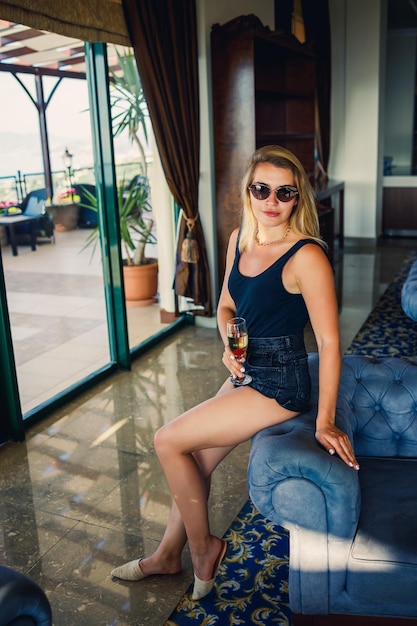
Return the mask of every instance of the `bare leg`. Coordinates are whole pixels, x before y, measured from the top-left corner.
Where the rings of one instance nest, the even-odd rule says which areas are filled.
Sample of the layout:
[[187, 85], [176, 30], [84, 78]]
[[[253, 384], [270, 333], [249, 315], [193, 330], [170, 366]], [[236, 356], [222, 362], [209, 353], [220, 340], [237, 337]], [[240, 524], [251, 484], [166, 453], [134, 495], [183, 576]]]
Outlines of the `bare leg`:
[[184, 524], [190, 547], [195, 575], [202, 581], [209, 581], [214, 575], [215, 565], [222, 547], [222, 541], [211, 534], [209, 526], [205, 477], [194, 455], [199, 450], [217, 449], [223, 445], [228, 451], [239, 443], [246, 440], [263, 428], [290, 418], [297, 414], [281, 408], [274, 400], [268, 399], [249, 387], [235, 389], [230, 385], [230, 391], [219, 395], [191, 409], [175, 420], [161, 428], [155, 435], [155, 446], [170, 488]]
[[[199, 475], [198, 488], [204, 496], [205, 520], [206, 531], [203, 535], [206, 549], [199, 555], [198, 551], [194, 552], [193, 561], [195, 571], [202, 580], [209, 580], [214, 572], [214, 566], [222, 546], [220, 540], [208, 533], [207, 501], [211, 474], [224, 457], [241, 441], [246, 440], [259, 430], [274, 423], [288, 419], [296, 414], [283, 409], [273, 401], [264, 398], [254, 390], [250, 390], [251, 402], [247, 402], [243, 396], [233, 396], [234, 407], [232, 413], [241, 416], [240, 424], [249, 421], [244, 419], [244, 408], [247, 409], [251, 422], [256, 416], [256, 425], [252, 424], [242, 435], [235, 433], [235, 427], [231, 423], [232, 439], [233, 443], [226, 445], [226, 439], [222, 442], [221, 446], [197, 444], [194, 451], [186, 452], [186, 456], [190, 456]], [[176, 499], [174, 494], [174, 502], [165, 532], [158, 548], [151, 556], [140, 560], [140, 567], [138, 560], [132, 561], [113, 570], [112, 574], [122, 579], [135, 580], [154, 574], [171, 574], [181, 571], [181, 554], [187, 539], [183, 518], [176, 504]], [[224, 396], [236, 391], [229, 381], [226, 381], [216, 397]], [[132, 564], [135, 570], [135, 577], [126, 576], [126, 568]], [[169, 429], [171, 424], [175, 424], [187, 416], [188, 412], [161, 430]], [[262, 420], [259, 416], [263, 413], [270, 416]], [[200, 560], [204, 567], [198, 567], [195, 562]], [[185, 485], [187, 490], [187, 478], [183, 476]], [[229, 428], [226, 418], [223, 425]], [[169, 445], [170, 435], [167, 431], [168, 439]], [[214, 406], [214, 414], [218, 414]], [[231, 410], [227, 406], [227, 414]], [[196, 407], [191, 413], [200, 408]], [[159, 440], [164, 439], [158, 436]], [[181, 435], [179, 430], [179, 439]]]
[[[173, 574], [181, 572], [181, 555], [187, 539], [181, 515], [174, 500], [171, 510], [166, 529], [160, 544], [153, 554], [140, 560], [136, 559], [114, 569], [111, 575], [126, 580], [139, 580], [147, 576], [158, 574]], [[214, 470], [226, 455], [232, 450], [234, 446], [215, 449], [196, 451], [194, 456], [206, 483], [206, 499], [209, 495], [211, 475]], [[218, 396], [230, 389], [230, 384], [227, 380], [218, 393]]]
[[[181, 555], [187, 539], [181, 515], [175, 502], [173, 503], [167, 525], [160, 544], [155, 552], [147, 558], [140, 559], [140, 566], [138, 558], [112, 570], [112, 575], [125, 580], [139, 580], [147, 576], [158, 574], [175, 574], [181, 572]], [[211, 474], [224, 457], [230, 452], [232, 447], [197, 451], [194, 455], [206, 482], [206, 499], [209, 495]]]
[[[141, 560], [141, 569], [145, 575], [166, 573], [169, 574], [181, 572], [181, 555], [184, 547], [187, 541], [187, 537], [182, 517], [174, 500], [171, 510], [169, 519], [162, 540], [156, 551], [149, 557]], [[205, 499], [208, 500], [210, 490], [211, 474], [217, 466], [223, 459], [235, 446], [231, 447], [197, 451], [193, 455], [203, 477], [205, 485]]]

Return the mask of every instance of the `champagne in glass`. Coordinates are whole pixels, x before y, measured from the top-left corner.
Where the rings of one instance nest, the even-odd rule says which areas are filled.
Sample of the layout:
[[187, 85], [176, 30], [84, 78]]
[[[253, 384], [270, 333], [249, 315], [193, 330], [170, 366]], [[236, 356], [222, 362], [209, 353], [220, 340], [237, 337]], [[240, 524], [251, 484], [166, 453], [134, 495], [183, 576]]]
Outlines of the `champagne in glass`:
[[246, 357], [247, 348], [248, 344], [248, 337], [247, 333], [243, 333], [238, 336], [234, 336], [228, 335], [228, 344], [234, 355], [239, 361], [244, 361]]
[[[248, 343], [248, 334], [246, 326], [246, 320], [240, 317], [236, 317], [227, 321], [227, 330], [228, 344], [236, 359], [239, 363], [243, 363], [246, 358]], [[252, 381], [252, 377], [246, 373], [245, 376], [241, 378], [234, 378], [231, 375], [231, 380], [235, 386], [239, 386], [246, 385]]]

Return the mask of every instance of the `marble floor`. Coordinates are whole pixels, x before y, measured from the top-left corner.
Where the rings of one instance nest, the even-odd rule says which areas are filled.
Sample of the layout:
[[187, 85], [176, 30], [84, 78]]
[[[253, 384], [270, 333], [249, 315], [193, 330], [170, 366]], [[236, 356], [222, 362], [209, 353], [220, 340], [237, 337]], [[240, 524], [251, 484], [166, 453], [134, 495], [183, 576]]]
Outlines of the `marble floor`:
[[[131, 371], [113, 375], [29, 430], [25, 443], [9, 443], [0, 448], [0, 487], [1, 491], [0, 524], [1, 563], [28, 574], [44, 588], [51, 602], [55, 626], [163, 625], [192, 580], [189, 553], [184, 551], [182, 575], [155, 577], [136, 583], [115, 582], [110, 576], [111, 568], [129, 559], [150, 553], [158, 544], [166, 523], [170, 506], [170, 495], [153, 449], [153, 435], [156, 429], [189, 407], [215, 393], [226, 375], [221, 362], [222, 345], [215, 329], [197, 325], [185, 327], [135, 360]], [[335, 272], [339, 295], [342, 344], [347, 347], [381, 294], [392, 279], [410, 249], [417, 250], [417, 240], [382, 240], [375, 245], [357, 241], [347, 241], [344, 252], [336, 254]], [[247, 442], [233, 452], [214, 473], [210, 506], [213, 532], [222, 535], [247, 498], [246, 469], [249, 447]], [[307, 330], [307, 345], [314, 351], [314, 341]]]

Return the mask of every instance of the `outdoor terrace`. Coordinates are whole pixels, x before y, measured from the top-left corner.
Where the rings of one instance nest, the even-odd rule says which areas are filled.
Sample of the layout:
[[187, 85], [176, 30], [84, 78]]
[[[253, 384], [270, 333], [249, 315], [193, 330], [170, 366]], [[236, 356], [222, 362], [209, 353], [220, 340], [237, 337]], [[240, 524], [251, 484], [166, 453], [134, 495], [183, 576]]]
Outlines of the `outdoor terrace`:
[[[97, 252], [92, 258], [91, 249], [82, 250], [90, 231], [82, 228], [65, 232], [55, 232], [55, 244], [48, 241], [38, 244], [36, 251], [32, 251], [29, 245], [18, 245], [18, 256], [13, 256], [9, 245], [1, 246], [12, 335], [22, 407], [24, 413], [75, 383], [109, 362], [109, 350], [101, 259]], [[167, 326], [160, 323], [160, 306], [156, 303], [145, 307], [127, 306], [129, 342], [130, 347], [137, 345]]]

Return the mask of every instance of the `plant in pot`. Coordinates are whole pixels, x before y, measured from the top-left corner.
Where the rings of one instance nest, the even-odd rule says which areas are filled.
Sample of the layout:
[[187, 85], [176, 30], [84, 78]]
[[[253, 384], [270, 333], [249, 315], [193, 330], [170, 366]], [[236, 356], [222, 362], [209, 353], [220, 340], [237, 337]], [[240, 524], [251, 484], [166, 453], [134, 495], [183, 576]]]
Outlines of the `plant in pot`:
[[134, 54], [130, 48], [123, 53], [116, 49], [120, 72], [111, 71], [110, 95], [113, 118], [113, 133], [115, 137], [127, 131], [130, 141], [136, 145], [139, 151], [142, 174], [135, 177], [127, 187], [118, 190], [118, 198], [121, 239], [125, 255], [124, 272], [124, 280], [126, 301], [144, 304], [153, 302], [157, 291], [158, 275], [157, 259], [146, 259], [145, 254], [145, 244], [157, 242], [152, 231], [153, 221], [150, 217], [149, 189], [146, 158], [143, 141], [148, 142], [147, 123], [149, 116], [147, 105]]
[[[117, 195], [120, 235], [122, 248], [125, 297], [128, 302], [135, 302], [141, 306], [155, 302], [155, 296], [158, 286], [158, 267], [157, 258], [145, 257], [145, 249], [147, 244], [156, 244], [156, 239], [153, 229], [154, 221], [152, 217], [152, 209], [149, 199], [149, 188], [146, 176], [137, 175], [127, 186], [124, 182], [118, 186]], [[83, 249], [92, 245], [94, 252], [99, 241], [99, 227], [97, 226], [90, 232]], [[97, 212], [97, 200], [95, 195], [85, 188], [84, 193], [88, 203], [80, 205]]]
[[[134, 55], [130, 49], [122, 53], [116, 50], [120, 72], [111, 71], [110, 98], [113, 117], [113, 133], [115, 137], [127, 131], [131, 142], [138, 147], [142, 174], [137, 175], [127, 184], [123, 183], [117, 189], [120, 232], [124, 261], [123, 269], [126, 300], [141, 305], [154, 302], [158, 284], [158, 259], [145, 257], [145, 248], [147, 243], [157, 243], [153, 230], [154, 222], [151, 215], [146, 157], [143, 142], [147, 143], [148, 139], [147, 129], [148, 109]], [[94, 229], [88, 238], [86, 245], [98, 240], [98, 229]], [[91, 194], [87, 194], [89, 204], [88, 208], [97, 208], [96, 198]]]
[[149, 188], [146, 177], [136, 176], [127, 188], [123, 185], [118, 188], [119, 222], [121, 240], [124, 252], [123, 271], [124, 275], [125, 297], [128, 302], [136, 302], [139, 306], [154, 303], [158, 285], [158, 266], [157, 259], [144, 256], [146, 244], [156, 244], [156, 238], [152, 230], [154, 222], [150, 215], [152, 210], [149, 200]]

